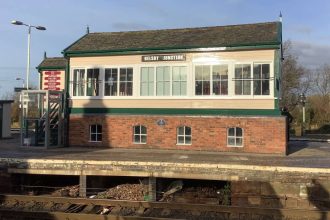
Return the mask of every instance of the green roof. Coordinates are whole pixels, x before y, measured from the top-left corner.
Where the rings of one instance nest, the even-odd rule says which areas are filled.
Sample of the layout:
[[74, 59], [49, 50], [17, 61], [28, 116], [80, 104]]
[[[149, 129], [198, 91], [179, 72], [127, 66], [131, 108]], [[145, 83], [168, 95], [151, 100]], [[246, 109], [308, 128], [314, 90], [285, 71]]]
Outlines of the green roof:
[[37, 67], [37, 69], [41, 70], [46, 69], [65, 69], [67, 65], [67, 60], [63, 57], [52, 57], [48, 58], [45, 58]]
[[183, 49], [200, 48], [223, 47], [254, 46], [259, 45], [272, 45], [281, 43], [281, 22], [265, 22], [267, 23], [262, 23], [222, 26], [191, 28], [155, 30], [120, 32], [113, 32], [91, 33], [85, 35], [68, 47], [63, 52], [65, 55], [81, 53], [97, 53], [125, 51], [141, 51], [167, 49]]

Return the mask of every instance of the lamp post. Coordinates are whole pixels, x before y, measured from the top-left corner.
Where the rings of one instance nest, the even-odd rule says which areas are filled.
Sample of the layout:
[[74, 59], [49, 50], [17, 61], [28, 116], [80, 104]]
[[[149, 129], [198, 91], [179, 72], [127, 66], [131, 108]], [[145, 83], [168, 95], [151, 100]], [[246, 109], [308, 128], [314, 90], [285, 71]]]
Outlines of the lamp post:
[[20, 21], [14, 20], [11, 23], [15, 25], [23, 25], [28, 27], [28, 45], [27, 58], [27, 62], [26, 79], [26, 87], [27, 91], [29, 88], [29, 84], [30, 66], [30, 46], [31, 32], [31, 28], [34, 28], [38, 30], [46, 30], [46, 28], [42, 26], [36, 26], [28, 24], [26, 24]]
[[305, 118], [306, 120], [305, 115], [305, 111], [306, 97], [304, 93], [301, 93], [299, 96], [299, 102], [301, 103], [302, 107], [302, 115], [303, 119], [302, 117], [303, 127], [302, 125], [303, 129], [303, 135], [305, 131], [305, 120], [306, 122]]

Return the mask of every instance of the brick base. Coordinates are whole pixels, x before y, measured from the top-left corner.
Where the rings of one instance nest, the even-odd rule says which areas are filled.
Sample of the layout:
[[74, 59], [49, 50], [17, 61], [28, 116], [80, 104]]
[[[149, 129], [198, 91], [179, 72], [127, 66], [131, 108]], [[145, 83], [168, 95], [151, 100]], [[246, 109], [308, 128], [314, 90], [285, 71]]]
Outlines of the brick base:
[[[69, 146], [101, 146], [117, 148], [144, 148], [167, 149], [201, 150], [214, 151], [228, 151], [258, 153], [268, 153], [285, 154], [287, 149], [286, 130], [286, 121], [284, 117], [237, 117], [215, 116], [156, 116], [130, 115], [126, 116], [112, 115], [71, 115], [69, 122]], [[227, 127], [241, 127], [243, 130], [243, 147], [227, 147]], [[177, 145], [177, 126], [188, 126], [192, 128], [192, 145]], [[147, 129], [147, 144], [133, 144], [133, 125], [144, 125]], [[102, 125], [102, 142], [89, 142], [89, 125], [98, 124]], [[165, 125], [161, 126], [156, 124], [159, 119], [165, 120]]]

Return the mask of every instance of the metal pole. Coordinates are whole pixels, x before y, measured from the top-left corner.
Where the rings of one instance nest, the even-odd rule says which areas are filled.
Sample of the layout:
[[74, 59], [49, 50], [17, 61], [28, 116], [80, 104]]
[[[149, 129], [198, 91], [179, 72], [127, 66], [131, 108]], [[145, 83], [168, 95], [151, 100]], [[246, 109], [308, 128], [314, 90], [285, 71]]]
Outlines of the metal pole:
[[305, 124], [305, 105], [303, 105], [303, 124]]
[[27, 59], [27, 63], [26, 78], [26, 89], [29, 90], [29, 83], [30, 67], [30, 46], [31, 30], [31, 25], [28, 25], [28, 44]]

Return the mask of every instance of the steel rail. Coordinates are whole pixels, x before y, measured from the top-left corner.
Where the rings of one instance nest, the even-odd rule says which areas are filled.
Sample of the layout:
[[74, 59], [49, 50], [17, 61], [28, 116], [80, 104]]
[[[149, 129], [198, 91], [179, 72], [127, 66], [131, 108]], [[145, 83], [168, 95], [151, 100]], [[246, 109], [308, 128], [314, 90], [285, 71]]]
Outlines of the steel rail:
[[84, 198], [55, 197], [45, 196], [36, 196], [14, 195], [0, 195], [0, 203], [11, 202], [15, 201], [28, 202], [32, 202], [60, 204], [69, 204], [78, 205], [112, 207], [110, 206], [119, 207], [123, 207], [151, 209], [160, 209], [179, 210], [192, 211], [209, 212], [224, 213], [238, 215], [244, 214], [253, 215], [269, 215], [297, 217], [315, 219], [320, 219], [320, 217], [326, 216], [330, 220], [330, 210], [307, 209], [287, 208], [269, 208], [251, 207], [229, 206], [202, 204], [171, 203], [159, 202], [133, 201], [123, 200], [96, 199]]

